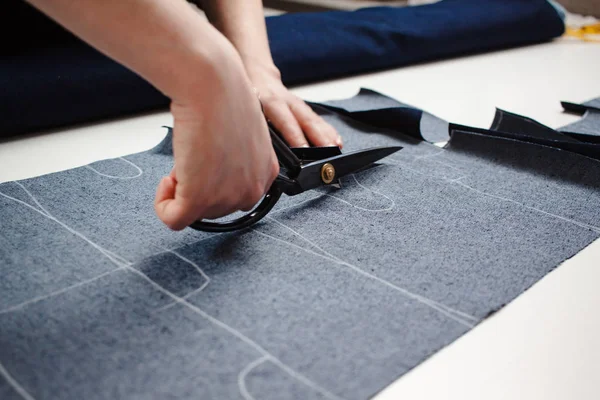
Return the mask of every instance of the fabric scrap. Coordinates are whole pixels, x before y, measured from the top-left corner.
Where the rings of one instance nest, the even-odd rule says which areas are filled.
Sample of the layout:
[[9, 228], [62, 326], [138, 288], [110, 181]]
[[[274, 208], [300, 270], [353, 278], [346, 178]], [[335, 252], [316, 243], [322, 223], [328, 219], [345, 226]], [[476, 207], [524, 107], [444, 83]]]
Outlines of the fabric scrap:
[[568, 102], [561, 102], [565, 111], [583, 115], [583, 118], [573, 123], [567, 125], [560, 129], [561, 131], [582, 141], [590, 141], [596, 143], [600, 142], [600, 98], [596, 98], [581, 104], [577, 104]]

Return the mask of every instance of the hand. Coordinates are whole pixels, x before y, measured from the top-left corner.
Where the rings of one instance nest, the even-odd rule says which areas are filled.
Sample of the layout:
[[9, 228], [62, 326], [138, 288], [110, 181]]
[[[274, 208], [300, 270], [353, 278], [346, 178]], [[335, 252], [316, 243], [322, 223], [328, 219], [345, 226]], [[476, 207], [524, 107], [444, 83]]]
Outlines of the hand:
[[260, 200], [278, 174], [279, 167], [271, 142], [264, 116], [261, 111], [260, 104], [245, 73], [242, 62], [232, 46], [227, 52], [227, 56], [213, 63], [214, 67], [204, 82], [204, 87], [192, 88], [180, 99], [173, 99], [171, 110], [174, 118], [173, 141], [175, 165], [170, 175], [162, 179], [156, 193], [155, 210], [161, 220], [172, 229], [179, 231], [198, 219], [215, 219], [239, 210], [249, 210]]
[[260, 98], [266, 116], [281, 133], [288, 144], [293, 147], [324, 146], [337, 146], [341, 148], [343, 144], [340, 136], [334, 128], [318, 115], [301, 99], [293, 94], [283, 85], [279, 71], [273, 64], [261, 65], [246, 65], [247, 72]]

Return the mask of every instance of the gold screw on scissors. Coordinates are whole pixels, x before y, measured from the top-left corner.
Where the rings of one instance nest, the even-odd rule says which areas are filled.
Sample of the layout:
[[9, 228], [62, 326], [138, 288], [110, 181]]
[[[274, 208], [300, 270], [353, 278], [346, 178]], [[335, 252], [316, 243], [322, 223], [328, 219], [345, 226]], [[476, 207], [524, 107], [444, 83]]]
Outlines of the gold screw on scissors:
[[327, 163], [322, 166], [321, 171], [321, 177], [322, 181], [326, 184], [330, 184], [335, 178], [335, 169], [333, 165], [329, 163]]

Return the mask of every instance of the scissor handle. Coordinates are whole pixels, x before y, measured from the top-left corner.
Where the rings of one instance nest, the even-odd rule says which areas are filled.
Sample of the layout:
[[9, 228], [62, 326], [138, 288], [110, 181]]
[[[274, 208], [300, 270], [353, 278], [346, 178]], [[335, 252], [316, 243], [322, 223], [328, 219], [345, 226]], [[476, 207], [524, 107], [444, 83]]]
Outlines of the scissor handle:
[[196, 221], [189, 226], [192, 228], [200, 231], [211, 232], [229, 232], [239, 230], [250, 226], [264, 218], [278, 201], [282, 193], [277, 181], [272, 184], [272, 185], [259, 204], [251, 211], [247, 214], [241, 217], [231, 221], [219, 223], [220, 222], [208, 222], [201, 220]]

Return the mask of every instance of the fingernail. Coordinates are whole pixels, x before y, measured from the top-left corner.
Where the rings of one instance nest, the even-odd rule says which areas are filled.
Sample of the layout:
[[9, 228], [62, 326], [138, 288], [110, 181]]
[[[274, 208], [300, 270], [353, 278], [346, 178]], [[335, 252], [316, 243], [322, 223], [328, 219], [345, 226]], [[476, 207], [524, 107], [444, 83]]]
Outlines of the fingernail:
[[302, 148], [308, 148], [309, 147], [308, 143], [305, 143], [300, 146]]

